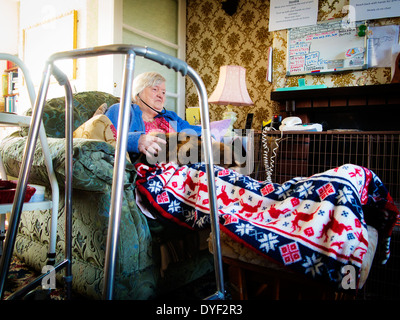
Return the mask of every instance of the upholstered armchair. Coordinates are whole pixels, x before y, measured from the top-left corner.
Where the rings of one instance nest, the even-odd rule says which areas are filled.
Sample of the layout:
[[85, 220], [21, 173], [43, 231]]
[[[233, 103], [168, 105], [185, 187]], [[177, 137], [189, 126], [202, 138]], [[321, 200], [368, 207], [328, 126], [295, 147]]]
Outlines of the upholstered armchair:
[[[103, 286], [103, 273], [109, 214], [114, 160], [113, 130], [101, 114], [103, 109], [119, 101], [117, 97], [101, 92], [84, 92], [74, 94], [73, 188], [72, 204], [73, 208], [73, 254], [72, 267], [73, 279], [72, 286], [74, 291], [89, 298], [101, 298]], [[198, 246], [199, 235], [189, 230], [148, 219], [141, 212], [136, 204], [134, 182], [136, 174], [133, 164], [127, 158], [126, 162], [123, 204], [116, 270], [115, 299], [150, 299], [165, 291], [186, 283], [197, 278], [213, 269], [213, 261], [206, 245]], [[54, 168], [60, 187], [60, 198], [57, 243], [58, 258], [62, 260], [64, 247], [64, 219], [65, 147], [65, 98], [56, 98], [47, 101], [44, 107], [43, 121], [47, 136]], [[46, 263], [50, 229], [50, 215], [49, 210], [22, 211], [14, 252], [23, 262], [39, 271]], [[23, 155], [24, 146], [27, 141], [27, 129], [20, 129], [3, 140], [0, 145], [0, 151], [8, 176], [18, 177]], [[47, 196], [51, 198], [49, 182], [40, 143], [37, 143], [30, 176], [29, 183], [46, 186]], [[171, 258], [167, 249], [171, 243], [177, 244], [183, 253], [177, 258]], [[97, 133], [89, 130], [96, 126]], [[179, 237], [183, 237], [186, 241], [178, 241]]]

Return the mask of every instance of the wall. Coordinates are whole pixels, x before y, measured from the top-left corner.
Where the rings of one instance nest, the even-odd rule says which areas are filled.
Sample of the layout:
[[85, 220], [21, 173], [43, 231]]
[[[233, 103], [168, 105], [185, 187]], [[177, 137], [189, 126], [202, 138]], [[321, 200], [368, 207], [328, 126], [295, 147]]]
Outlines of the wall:
[[0, 52], [12, 54], [17, 54], [18, 50], [18, 27], [19, 23], [18, 18], [18, 2], [13, 0], [0, 0], [0, 31]]
[[[18, 29], [19, 21], [18, 16], [19, 6], [17, 1], [4, 0], [0, 0], [0, 52], [4, 53], [13, 54], [18, 54]], [[4, 70], [7, 68], [7, 62], [4, 60], [0, 60], [0, 75], [2, 75]], [[2, 95], [0, 97], [0, 105], [4, 105], [4, 101]]]
[[[296, 76], [286, 77], [286, 31], [278, 31], [274, 33], [273, 46], [277, 49], [274, 55], [274, 87], [292, 86], [296, 86], [299, 78], [305, 78], [307, 85], [325, 84], [329, 87], [333, 87], [356, 86], [359, 78], [364, 76], [366, 85], [370, 85], [390, 83], [391, 75], [390, 68], [371, 68], [362, 71], [344, 72], [326, 75], [316, 75]], [[319, 4], [318, 21], [322, 21], [330, 19], [341, 18], [345, 16], [348, 12], [342, 13], [342, 9], [345, 5], [349, 5], [349, 0], [321, 0]], [[374, 20], [370, 22], [370, 26], [389, 25], [400, 25], [400, 17], [395, 18]]]
[[[143, 46], [147, 46], [183, 60], [185, 60], [186, 48], [185, 44], [186, 40], [186, 0], [154, 0], [150, 1], [146, 0], [123, 0], [123, 32], [122, 43]], [[185, 80], [180, 74], [153, 61], [140, 58], [135, 60], [135, 75], [148, 71], [155, 71], [161, 73], [166, 79], [167, 98], [166, 103], [167, 110], [171, 110], [177, 112], [181, 117], [185, 117]]]
[[[96, 45], [107, 45], [115, 43], [122, 43], [122, 27], [123, 5], [123, 0], [89, 0], [98, 2], [98, 24], [97, 33], [98, 41]], [[122, 55], [105, 55], [97, 57], [98, 61], [98, 90], [110, 93], [119, 96], [121, 92], [122, 69], [124, 61]]]
[[[27, 0], [20, 0], [20, 13], [19, 42], [18, 53], [20, 58], [24, 59], [23, 29], [42, 24], [55, 18], [75, 10], [77, 11], [77, 48], [83, 48], [97, 45], [98, 41], [97, 33], [98, 23], [98, 11], [97, 0], [73, 0], [69, 1], [57, 0], [37, 0], [33, 1]], [[77, 74], [76, 79], [70, 79], [73, 90], [78, 92], [97, 89], [97, 58], [91, 58], [87, 59], [78, 59], [77, 64]], [[46, 98], [64, 96], [64, 88], [52, 81]], [[30, 106], [26, 95], [25, 94], [26, 90], [21, 90], [20, 104], [18, 113], [21, 113]], [[43, 39], [37, 46], [44, 46], [48, 43], [62, 36], [62, 30], [55, 30], [51, 37]], [[27, 66], [33, 78], [39, 74], [40, 79], [44, 64], [45, 59], [42, 63], [38, 63], [38, 69], [32, 70], [32, 66]], [[40, 80], [35, 83], [35, 88], [37, 93], [40, 84]]]
[[[270, 93], [275, 87], [296, 86], [300, 76], [286, 77], [286, 30], [272, 32], [268, 32], [269, 10], [269, 0], [240, 0], [237, 12], [230, 17], [222, 8], [222, 0], [188, 0], [187, 9], [187, 61], [199, 74], [203, 79], [209, 95], [213, 92], [218, 80], [220, 65], [237, 64], [247, 68], [247, 85], [250, 96], [254, 102], [254, 106], [244, 107], [233, 107], [238, 114], [238, 119], [235, 124], [234, 128], [244, 128], [247, 112], [253, 112], [255, 117], [253, 124], [253, 129], [260, 129], [263, 120], [269, 119], [274, 113], [278, 112], [278, 105], [270, 100]], [[366, 84], [370, 85], [390, 82], [390, 68], [372, 68], [364, 71], [338, 73], [329, 75], [305, 76], [307, 85], [320, 84], [325, 84], [329, 87], [344, 86], [355, 86], [358, 78], [362, 76], [366, 78]], [[319, 6], [318, 21], [334, 18], [343, 18], [346, 14], [341, 12], [344, 5], [349, 5], [349, 0], [319, 0]], [[272, 44], [274, 48], [273, 59], [273, 85], [265, 81], [267, 66], [267, 50]], [[196, 92], [192, 84], [188, 81], [186, 107], [198, 105]], [[220, 120], [226, 106], [210, 105], [210, 120]], [[378, 25], [400, 24], [400, 17], [391, 19], [381, 19], [373, 22]]]

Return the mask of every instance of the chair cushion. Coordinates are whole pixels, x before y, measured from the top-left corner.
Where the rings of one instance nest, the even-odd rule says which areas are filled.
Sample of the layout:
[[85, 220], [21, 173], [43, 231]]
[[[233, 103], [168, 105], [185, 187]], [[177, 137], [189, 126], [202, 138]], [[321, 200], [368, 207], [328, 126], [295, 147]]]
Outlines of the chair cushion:
[[117, 132], [111, 121], [107, 116], [103, 115], [95, 115], [76, 129], [73, 133], [73, 138], [81, 138], [93, 140], [97, 140], [104, 141], [110, 144], [115, 147], [116, 145]]
[[[105, 103], [109, 106], [118, 102], [119, 102], [119, 98], [107, 93], [98, 91], [90, 91], [73, 94], [73, 124], [74, 130], [84, 123]], [[46, 101], [43, 112], [43, 121], [46, 133], [48, 137], [61, 138], [65, 138], [65, 97], [61, 97], [55, 98]], [[29, 109], [26, 115], [31, 115], [33, 110]], [[26, 128], [22, 131], [27, 135], [28, 130]]]

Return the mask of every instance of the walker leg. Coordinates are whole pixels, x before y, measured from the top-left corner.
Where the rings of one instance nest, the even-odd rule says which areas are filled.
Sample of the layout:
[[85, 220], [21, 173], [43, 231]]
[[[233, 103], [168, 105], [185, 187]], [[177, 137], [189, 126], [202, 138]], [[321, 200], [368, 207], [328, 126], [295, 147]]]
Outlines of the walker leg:
[[131, 98], [132, 86], [135, 58], [135, 53], [130, 50], [126, 56], [121, 98], [121, 106], [119, 116], [115, 162], [113, 177], [113, 186], [112, 190], [108, 234], [107, 240], [106, 255], [104, 273], [104, 283], [103, 296], [105, 300], [113, 300], [114, 286], [115, 264], [118, 245], [120, 221], [121, 217], [123, 190], [123, 180], [125, 168], [125, 157], [127, 146], [129, 111]]
[[66, 172], [65, 195], [65, 255], [66, 267], [64, 279], [66, 288], [66, 295], [68, 300], [71, 299], [72, 283], [72, 185], [73, 163], [73, 156], [72, 158], [73, 150], [73, 97], [71, 88], [69, 82], [65, 81], [64, 85], [66, 94], [65, 107], [66, 107], [65, 128], [66, 132], [65, 147], [65, 168]]
[[51, 66], [49, 65], [42, 79], [42, 83], [40, 87], [40, 91], [38, 95], [32, 117], [32, 121], [27, 140], [31, 143], [27, 143], [25, 147], [23, 160], [19, 175], [15, 196], [4, 246], [4, 251], [1, 257], [0, 268], [0, 296], [2, 299], [4, 292], [4, 286], [8, 273], [15, 243], [16, 236], [19, 223], [30, 171], [32, 164], [35, 148], [41, 122], [41, 117], [46, 97], [46, 93], [49, 85], [51, 73]]

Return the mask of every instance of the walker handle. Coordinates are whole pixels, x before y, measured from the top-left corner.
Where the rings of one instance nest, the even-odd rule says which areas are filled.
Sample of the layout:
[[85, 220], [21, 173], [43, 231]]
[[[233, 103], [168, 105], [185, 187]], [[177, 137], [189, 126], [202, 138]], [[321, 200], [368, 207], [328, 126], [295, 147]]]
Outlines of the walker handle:
[[176, 72], [180, 72], [185, 77], [188, 71], [188, 67], [187, 63], [177, 58], [164, 53], [152, 48], [147, 47], [146, 53], [145, 53], [144, 57], [153, 61], [160, 63], [161, 65], [165, 65], [166, 67], [174, 69]]

